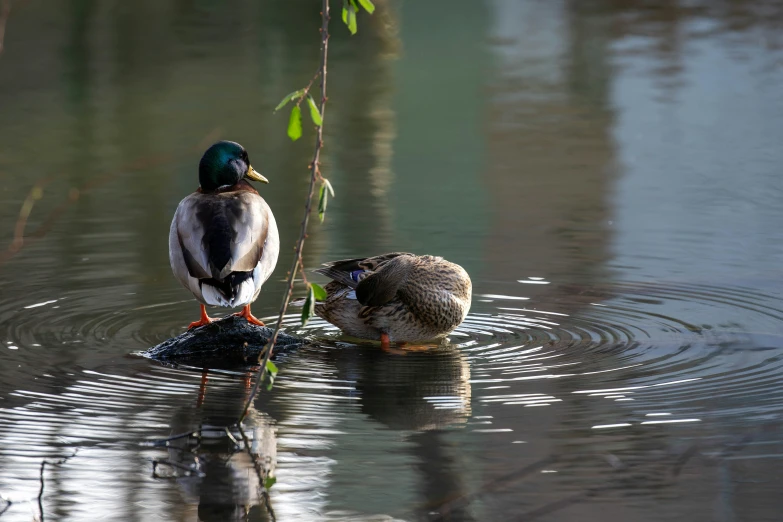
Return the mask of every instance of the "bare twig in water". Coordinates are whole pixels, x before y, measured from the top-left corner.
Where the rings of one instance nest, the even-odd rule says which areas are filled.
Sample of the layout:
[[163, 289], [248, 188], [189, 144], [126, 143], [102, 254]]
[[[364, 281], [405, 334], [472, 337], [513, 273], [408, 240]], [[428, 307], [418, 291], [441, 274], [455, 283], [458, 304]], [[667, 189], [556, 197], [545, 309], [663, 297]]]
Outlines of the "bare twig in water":
[[191, 476], [194, 474], [202, 478], [206, 475], [199, 469], [199, 463], [197, 459], [192, 466], [188, 466], [166, 459], [162, 459], [160, 460], [156, 459], [152, 461], [152, 474], [153, 478], [162, 478], [167, 479], [180, 477], [179, 475], [163, 476], [157, 473], [160, 466], [168, 466], [172, 468], [184, 471], [186, 476]]
[[140, 444], [143, 445], [153, 447], [169, 447], [169, 442], [185, 438], [195, 438], [198, 440], [200, 436], [200, 430], [194, 430], [188, 432], [175, 435], [165, 438], [161, 439], [157, 439], [150, 441], [145, 441]]
[[310, 180], [305, 205], [305, 210], [301, 225], [300, 235], [297, 241], [294, 260], [288, 277], [287, 288], [279, 313], [274, 333], [264, 349], [263, 356], [260, 360], [260, 367], [256, 375], [256, 381], [246, 402], [239, 420], [240, 424], [244, 418], [266, 376], [266, 366], [272, 354], [273, 348], [279, 333], [290, 300], [292, 296], [297, 270], [302, 263], [302, 253], [305, 240], [307, 236], [307, 228], [310, 216], [315, 183], [320, 176], [320, 154], [323, 147], [323, 122], [326, 100], [326, 86], [328, 43], [329, 38], [328, 27], [330, 17], [328, 0], [322, 0], [321, 55], [321, 62], [319, 71], [314, 79], [320, 76], [320, 92], [321, 96], [319, 108], [321, 117], [321, 125], [317, 125], [317, 129], [313, 159], [310, 165]]
[[51, 466], [60, 466], [76, 455], [78, 450], [76, 450], [70, 455], [53, 462], [50, 462], [44, 459], [41, 464], [40, 473], [40, 486], [39, 493], [37, 498], [40, 517], [40, 522], [44, 522], [44, 518], [43, 499], [45, 483], [44, 476], [45, 468], [47, 464]]
[[40, 488], [37, 497], [23, 500], [22, 501], [18, 500], [14, 501], [1, 495], [0, 496], [0, 502], [6, 503], [2, 510], [0, 510], [0, 517], [14, 504], [26, 503], [28, 502], [37, 501], [40, 516], [39, 521], [43, 522], [44, 520], [43, 500], [45, 485], [45, 469], [47, 465], [52, 466], [60, 466], [69, 460], [77, 454], [78, 450], [75, 450], [72, 454], [55, 461], [42, 460], [39, 473]]
[[455, 495], [434, 504], [430, 504], [422, 507], [428, 512], [437, 512], [438, 514], [434, 520], [447, 518], [449, 513], [456, 508], [470, 504], [482, 496], [505, 485], [525, 477], [538, 470], [548, 465], [555, 464], [558, 460], [558, 456], [548, 456], [519, 469], [492, 479], [483, 484], [478, 490], [472, 493]]

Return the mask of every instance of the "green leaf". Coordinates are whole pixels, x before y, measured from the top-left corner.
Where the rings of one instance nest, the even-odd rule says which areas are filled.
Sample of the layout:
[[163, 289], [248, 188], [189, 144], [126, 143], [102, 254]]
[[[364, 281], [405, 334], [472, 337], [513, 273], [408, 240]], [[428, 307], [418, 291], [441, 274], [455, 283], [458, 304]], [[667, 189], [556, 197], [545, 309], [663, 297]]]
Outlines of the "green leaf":
[[331, 184], [328, 179], [324, 178], [323, 177], [323, 181], [326, 186], [332, 197], [335, 197], [335, 193], [333, 188]]
[[312, 285], [308, 285], [308, 294], [305, 301], [302, 312], [301, 317], [301, 322], [302, 326], [305, 326], [310, 318], [315, 314], [314, 307], [315, 309], [315, 302], [314, 291]]
[[371, 14], [374, 12], [375, 8], [374, 4], [369, 0], [358, 0], [360, 5], [369, 13]]
[[319, 220], [323, 223], [328, 201], [328, 192], [329, 192], [326, 188], [326, 183], [324, 183], [320, 186], [319, 193], [319, 199], [318, 212]]
[[302, 130], [301, 111], [299, 106], [296, 105], [292, 108], [287, 131], [288, 135], [293, 142], [300, 138], [302, 134]]
[[310, 111], [311, 118], [314, 124], [318, 126], [322, 126], [322, 122], [323, 124], [321, 113], [312, 96], [308, 94], [307, 99]]
[[325, 301], [327, 298], [327, 293], [324, 288], [319, 285], [315, 283], [311, 283], [311, 285], [316, 301]]
[[270, 375], [269, 378], [269, 380], [266, 386], [266, 390], [270, 392], [273, 387], [274, 381], [274, 377]]
[[276, 112], [282, 108], [293, 99], [301, 97], [304, 93], [306, 89], [299, 89], [301, 90], [294, 91], [285, 96], [277, 106], [274, 110]]
[[270, 374], [274, 375], [278, 373], [278, 369], [274, 363], [270, 360], [267, 360], [266, 365], [266, 369]]
[[266, 477], [264, 480], [264, 488], [269, 489], [276, 483], [276, 478], [274, 477]]
[[344, 0], [343, 5], [342, 14], [343, 22], [345, 23], [352, 35], [357, 33], [357, 29], [356, 15], [358, 8], [353, 0]]

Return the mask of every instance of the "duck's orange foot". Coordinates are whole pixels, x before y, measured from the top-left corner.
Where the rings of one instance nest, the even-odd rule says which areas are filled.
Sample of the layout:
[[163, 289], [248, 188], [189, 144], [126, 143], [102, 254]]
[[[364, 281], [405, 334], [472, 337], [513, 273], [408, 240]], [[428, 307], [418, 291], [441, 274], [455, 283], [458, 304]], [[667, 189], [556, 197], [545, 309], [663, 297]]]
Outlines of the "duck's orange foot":
[[234, 314], [232, 314], [236, 316], [245, 318], [249, 323], [254, 324], [260, 326], [265, 326], [265, 324], [260, 320], [253, 316], [250, 310], [250, 305], [246, 305], [242, 310], [242, 311]]
[[188, 330], [208, 324], [209, 324], [214, 320], [208, 316], [204, 304], [200, 305], [201, 312], [201, 316], [199, 320], [194, 322], [190, 323], [188, 327]]

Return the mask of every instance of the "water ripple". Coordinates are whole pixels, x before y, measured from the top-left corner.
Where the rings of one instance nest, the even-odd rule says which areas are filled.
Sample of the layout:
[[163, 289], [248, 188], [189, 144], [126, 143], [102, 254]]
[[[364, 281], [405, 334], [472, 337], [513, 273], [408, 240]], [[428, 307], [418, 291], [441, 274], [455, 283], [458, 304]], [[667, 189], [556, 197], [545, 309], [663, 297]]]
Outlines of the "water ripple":
[[[461, 444], [528, 446], [528, 427], [546, 424], [554, 413], [570, 428], [569, 446], [590, 448], [590, 432], [633, 442], [669, 429], [695, 436], [734, 430], [783, 416], [783, 301], [775, 296], [740, 288], [679, 284], [659, 285], [628, 283], [589, 288], [562, 288], [554, 305], [509, 298], [498, 294], [483, 294], [463, 324], [442, 343], [402, 347], [396, 355], [382, 352], [376, 344], [344, 337], [335, 327], [317, 318], [302, 329], [295, 314], [285, 317], [285, 330], [316, 340], [313, 344], [274, 356], [280, 370], [273, 393], [262, 393], [251, 409], [248, 426], [262, 445], [278, 483], [272, 494], [284, 511], [327, 509], [320, 497], [335, 481], [347, 492], [382, 491], [385, 476], [403, 477], [423, 459], [422, 469], [437, 469], [442, 463], [428, 461], [430, 437], [458, 437]], [[126, 355], [180, 332], [173, 317], [181, 301], [170, 300], [106, 311], [92, 309], [86, 293], [62, 296], [32, 295], [28, 303], [0, 303], [0, 362], [16, 369], [13, 383], [0, 397], [0, 480], [14, 495], [23, 496], [32, 488], [41, 458], [59, 458], [76, 447], [86, 450], [66, 468], [71, 479], [95, 485], [96, 469], [104, 469], [120, 455], [160, 459], [165, 450], [138, 444], [199, 427], [216, 441], [199, 448], [199, 462], [230, 462], [219, 474], [213, 468], [181, 485], [186, 496], [195, 498], [203, 480], [216, 476], [230, 484], [231, 497], [249, 503], [259, 482], [247, 478], [254, 463], [227, 450], [221, 428], [235, 421], [249, 392], [249, 369], [203, 371], [194, 368], [162, 366]], [[562, 486], [605, 473], [600, 460], [564, 461], [551, 476], [570, 477]], [[132, 479], [101, 476], [106, 488], [145, 487], [144, 472]], [[192, 447], [189, 461], [179, 449], [168, 456], [185, 466], [194, 465]], [[385, 471], [375, 479], [365, 461]], [[571, 291], [586, 305], [574, 306]]]

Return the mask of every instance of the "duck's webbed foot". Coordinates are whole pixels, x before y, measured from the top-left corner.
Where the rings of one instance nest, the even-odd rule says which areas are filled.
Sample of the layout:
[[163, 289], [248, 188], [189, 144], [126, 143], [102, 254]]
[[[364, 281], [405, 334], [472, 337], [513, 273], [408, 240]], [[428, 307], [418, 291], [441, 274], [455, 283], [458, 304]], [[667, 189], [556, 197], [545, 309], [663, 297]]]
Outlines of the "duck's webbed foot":
[[259, 326], [265, 326], [265, 324], [260, 320], [253, 316], [250, 309], [250, 305], [246, 305], [241, 311], [232, 315], [245, 318], [249, 323]]
[[202, 303], [200, 306], [201, 316], [199, 320], [194, 322], [190, 323], [188, 327], [189, 330], [198, 327], [211, 323], [214, 320], [208, 316], [205, 307]]
[[381, 333], [381, 349], [386, 352], [390, 354], [399, 355], [406, 355], [406, 351], [391, 347], [391, 343], [389, 335], [386, 333]]

